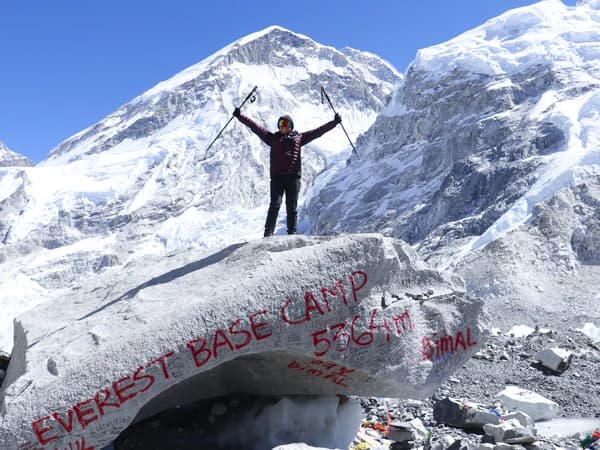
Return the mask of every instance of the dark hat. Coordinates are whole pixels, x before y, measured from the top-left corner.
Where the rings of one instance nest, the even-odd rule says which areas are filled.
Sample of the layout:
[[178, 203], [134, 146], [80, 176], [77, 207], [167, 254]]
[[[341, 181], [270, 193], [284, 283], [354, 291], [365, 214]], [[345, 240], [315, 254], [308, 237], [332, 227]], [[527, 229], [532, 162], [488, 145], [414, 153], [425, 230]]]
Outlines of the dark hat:
[[286, 120], [288, 121], [290, 125], [289, 126], [290, 130], [293, 130], [294, 128], [294, 124], [293, 120], [290, 115], [285, 114], [280, 117], [279, 118], [277, 122], [277, 128], [279, 128], [279, 124], [281, 120]]

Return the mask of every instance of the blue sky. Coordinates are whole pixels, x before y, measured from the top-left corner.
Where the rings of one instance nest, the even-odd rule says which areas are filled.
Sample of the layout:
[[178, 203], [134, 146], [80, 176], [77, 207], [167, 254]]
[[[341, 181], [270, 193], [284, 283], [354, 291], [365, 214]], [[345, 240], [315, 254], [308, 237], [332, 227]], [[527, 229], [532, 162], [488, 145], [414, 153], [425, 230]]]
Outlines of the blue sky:
[[[217, 51], [238, 38], [272, 25], [280, 25], [293, 31], [304, 34], [321, 43], [339, 48], [347, 46], [377, 54], [403, 72], [418, 50], [445, 41], [509, 9], [536, 3], [531, 0], [448, 0], [288, 1], [212, 1], [208, 4], [200, 0], [106, 0], [99, 2], [80, 0], [61, 0], [43, 1], [21, 0], [0, 2], [0, 139], [10, 148], [38, 162], [58, 143], [98, 121], [139, 94]], [[576, 0], [562, 0], [565, 4], [574, 5]]]

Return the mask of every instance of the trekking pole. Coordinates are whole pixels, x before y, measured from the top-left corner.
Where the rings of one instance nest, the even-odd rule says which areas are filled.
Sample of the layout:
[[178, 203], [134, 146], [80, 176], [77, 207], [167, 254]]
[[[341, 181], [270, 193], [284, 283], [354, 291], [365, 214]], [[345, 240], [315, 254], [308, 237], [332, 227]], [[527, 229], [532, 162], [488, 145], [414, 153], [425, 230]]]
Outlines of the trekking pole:
[[[338, 114], [337, 113], [330, 99], [323, 86], [321, 86], [321, 103], [323, 103], [323, 97], [325, 97], [330, 106], [334, 113], [334, 114]], [[355, 147], [350, 139], [350, 138], [344, 127], [343, 123], [339, 122], [352, 148], [352, 153], [356, 155], [357, 159], [359, 156], [357, 152]]]
[[[234, 116], [232, 115], [224, 126], [214, 139], [205, 150], [205, 155], [206, 155], [208, 151], [220, 136], [232, 120], [233, 120]], [[257, 86], [256, 85], [244, 100], [239, 107], [240, 110], [246, 102], [251, 99], [251, 103], [255, 101], [255, 97], [253, 97], [253, 95], [257, 88]]]

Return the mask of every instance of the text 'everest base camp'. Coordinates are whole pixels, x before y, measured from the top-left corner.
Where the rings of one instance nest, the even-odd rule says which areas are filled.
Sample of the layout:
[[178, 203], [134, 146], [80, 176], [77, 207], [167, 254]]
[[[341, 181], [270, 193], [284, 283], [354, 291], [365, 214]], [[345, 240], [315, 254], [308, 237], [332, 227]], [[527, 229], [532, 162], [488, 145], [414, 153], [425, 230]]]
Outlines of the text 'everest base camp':
[[[61, 143], [38, 165], [0, 144], [0, 351], [0, 389], [0, 450], [196, 449], [200, 431], [186, 426], [201, 414], [209, 422], [228, 415], [249, 397], [285, 397], [269, 414], [249, 413], [248, 427], [225, 433], [204, 448], [307, 449], [309, 445], [360, 450], [390, 448], [553, 450], [560, 448], [600, 448], [600, 394], [600, 124], [600, 2], [587, 0], [569, 8], [559, 0], [546, 0], [508, 12], [447, 42], [419, 51], [404, 75], [374, 55], [348, 48], [337, 50], [277, 26], [246, 36], [139, 96], [99, 122]], [[314, 130], [332, 118], [327, 132], [303, 147], [297, 235], [285, 236], [285, 216], [265, 233], [269, 191], [269, 148], [238, 120], [222, 128], [245, 97], [242, 114], [271, 129], [279, 113], [289, 113], [293, 130]], [[545, 438], [544, 423], [563, 415], [563, 438]], [[128, 443], [125, 436], [137, 426], [145, 427]], [[322, 97], [335, 101], [336, 116]], [[260, 435], [281, 427], [269, 440]], [[295, 435], [284, 426], [302, 425]], [[298, 408], [314, 401], [313, 410]], [[208, 411], [197, 409], [207, 399]]]
[[[80, 442], [101, 447], [112, 442], [127, 424], [187, 401], [239, 392], [267, 395], [317, 394], [370, 395], [417, 398], [429, 395], [479, 348], [487, 333], [480, 317], [482, 302], [470, 299], [438, 273], [418, 266], [410, 248], [399, 241], [377, 235], [348, 235], [340, 238], [282, 237], [227, 247], [220, 252], [191, 261], [188, 254], [154, 262], [152, 278], [137, 265], [125, 268], [119, 278], [102, 279], [87, 292], [79, 292], [77, 304], [66, 312], [48, 304], [43, 328], [23, 318], [7, 376], [8, 385], [4, 392], [3, 448], [68, 447], [69, 443]], [[105, 304], [98, 307], [98, 298], [105, 298]]]

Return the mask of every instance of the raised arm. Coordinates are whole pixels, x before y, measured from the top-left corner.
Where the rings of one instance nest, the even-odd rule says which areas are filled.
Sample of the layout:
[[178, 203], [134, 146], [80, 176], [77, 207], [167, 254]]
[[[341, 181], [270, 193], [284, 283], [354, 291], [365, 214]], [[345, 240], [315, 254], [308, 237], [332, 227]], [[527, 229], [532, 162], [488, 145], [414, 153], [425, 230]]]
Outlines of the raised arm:
[[302, 146], [321, 136], [327, 132], [333, 129], [339, 123], [341, 123], [341, 117], [336, 113], [333, 120], [315, 129], [302, 133], [301, 144]]
[[274, 134], [263, 127], [248, 117], [244, 115], [240, 112], [239, 108], [236, 108], [233, 114], [239, 121], [245, 125], [261, 139], [265, 143], [268, 145], [271, 145], [271, 139]]

